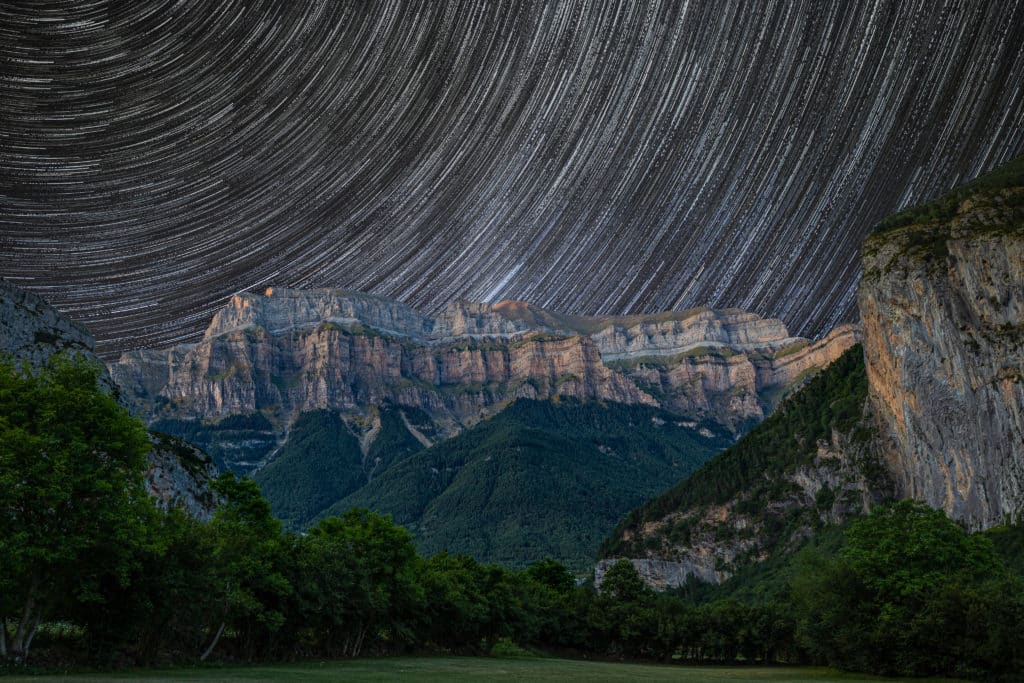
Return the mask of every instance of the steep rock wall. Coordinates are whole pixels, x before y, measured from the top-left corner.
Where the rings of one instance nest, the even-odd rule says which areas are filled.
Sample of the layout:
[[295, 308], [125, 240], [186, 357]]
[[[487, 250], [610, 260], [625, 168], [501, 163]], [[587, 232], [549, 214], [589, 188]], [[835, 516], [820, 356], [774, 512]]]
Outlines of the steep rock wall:
[[517, 398], [544, 399], [556, 396], [655, 405], [699, 419], [713, 419], [738, 433], [764, 417], [785, 393], [857, 341], [857, 329], [849, 326], [817, 342], [790, 337], [783, 324], [741, 311], [697, 309], [646, 316], [608, 317], [563, 316], [522, 302], [502, 302], [496, 305], [459, 301], [431, 318], [400, 303], [345, 290], [295, 290], [271, 288], [263, 294], [239, 293], [214, 317], [203, 339], [197, 344], [127, 353], [110, 369], [136, 411], [151, 420], [163, 418], [215, 421], [233, 415], [260, 413], [274, 422], [282, 439], [289, 423], [304, 411], [332, 408], [357, 419], [371, 407], [387, 403], [423, 409], [448, 436], [498, 411]]
[[871, 398], [885, 441], [886, 461], [903, 495], [927, 501], [977, 530], [1018, 518], [1024, 506], [1024, 188], [1018, 187], [977, 195], [961, 203], [952, 219], [936, 223], [916, 224], [873, 235], [864, 244], [864, 274], [858, 297], [865, 333], [865, 348]]

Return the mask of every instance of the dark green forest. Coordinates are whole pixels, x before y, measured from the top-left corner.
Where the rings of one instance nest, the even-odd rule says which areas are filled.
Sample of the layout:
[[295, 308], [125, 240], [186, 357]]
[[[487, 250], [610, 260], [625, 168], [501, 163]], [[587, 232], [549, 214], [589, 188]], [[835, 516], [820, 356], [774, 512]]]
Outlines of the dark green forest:
[[596, 549], [623, 514], [687, 475], [730, 443], [729, 435], [716, 425], [684, 425], [679, 417], [647, 406], [560, 400], [556, 402], [519, 400], [501, 412], [454, 437], [408, 457], [401, 458], [366, 485], [322, 513], [337, 514], [357, 506], [388, 514], [412, 532], [421, 551], [427, 554], [448, 550], [469, 554], [481, 560], [521, 568], [537, 557], [555, 557], [577, 571], [591, 566]]
[[719, 587], [690, 586], [674, 594], [651, 592], [627, 560], [612, 565], [598, 591], [590, 582], [578, 583], [564, 564], [541, 557], [521, 571], [442, 551], [427, 557], [418, 553], [411, 534], [383, 515], [357, 508], [319, 521], [304, 535], [284, 529], [255, 482], [224, 474], [213, 484], [221, 501], [211, 521], [202, 523], [176, 509], [161, 510], [146, 493], [143, 480], [148, 441], [145, 428], [96, 385], [99, 369], [84, 362], [58, 358], [40, 373], [0, 363], [0, 659], [3, 669], [74, 670], [204, 661], [255, 662], [418, 652], [478, 654], [513, 648], [580, 656], [684, 663], [755, 662], [818, 663], [874, 673], [1011, 678], [1024, 668], [1024, 587], [1020, 574], [1021, 530], [1003, 529], [971, 536], [940, 512], [910, 501], [889, 505], [824, 534], [797, 554]]
[[[418, 409], [388, 405], [377, 407], [367, 420], [380, 419], [372, 439], [366, 439], [367, 426], [348, 424], [332, 411], [305, 412], [296, 419], [282, 445], [275, 450], [272, 427], [262, 415], [233, 416], [212, 424], [194, 420], [159, 420], [151, 426], [210, 449], [219, 464], [226, 439], [250, 449], [253, 462], [269, 457], [269, 463], [253, 473], [274, 513], [291, 530], [305, 530], [320, 519], [360, 506], [390, 515], [411, 532], [420, 551], [429, 555], [442, 550], [471, 554], [481, 560], [522, 568], [534, 557], [551, 556], [580, 571], [591, 565], [595, 550], [625, 513], [668, 488], [732, 443], [732, 436], [715, 423], [695, 423], [649, 406], [587, 402], [564, 398], [550, 401], [519, 400], [450, 439], [439, 439], [430, 417]], [[407, 423], [436, 442], [427, 449], [411, 432]]]

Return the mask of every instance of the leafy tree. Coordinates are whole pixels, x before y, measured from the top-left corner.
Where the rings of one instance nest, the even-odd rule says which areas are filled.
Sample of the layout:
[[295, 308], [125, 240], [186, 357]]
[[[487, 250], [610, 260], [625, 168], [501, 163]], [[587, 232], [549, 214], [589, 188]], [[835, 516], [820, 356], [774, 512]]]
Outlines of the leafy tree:
[[303, 581], [300, 588], [308, 620], [319, 632], [318, 640], [331, 652], [345, 656], [358, 656], [369, 642], [380, 648], [403, 647], [414, 639], [417, 615], [421, 609], [422, 589], [418, 581], [419, 561], [410, 534], [387, 517], [357, 508], [342, 515], [325, 519], [312, 528], [303, 542]]
[[622, 558], [607, 570], [600, 584], [600, 594], [591, 606], [590, 623], [598, 642], [603, 642], [611, 652], [637, 656], [644, 655], [657, 638], [657, 617], [653, 608], [654, 594], [646, 585], [631, 562]]
[[[976, 633], [976, 605], [997, 602], [994, 585], [1011, 589], [1008, 605], [1020, 604], [1019, 584], [1015, 589], [987, 537], [967, 534], [943, 513], [916, 501], [902, 501], [893, 505], [876, 508], [870, 515], [851, 524], [845, 535], [845, 544], [835, 558], [810, 563], [793, 581], [793, 594], [800, 616], [800, 641], [815, 658], [843, 668], [901, 675], [964, 674], [974, 667], [992, 671], [993, 661], [981, 661], [983, 642], [1001, 641], [1004, 635]], [[1012, 606], [1004, 612], [1013, 630], [1024, 626], [1019, 613]]]
[[7, 362], [0, 363], [0, 572], [4, 586], [2, 607], [6, 616], [17, 618], [17, 626], [7, 652], [15, 660], [25, 660], [41, 620], [70, 611], [72, 604], [100, 602], [100, 582], [109, 577], [126, 586], [134, 557], [153, 509], [142, 480], [149, 445], [143, 424], [131, 418], [112, 396], [97, 388], [100, 367], [82, 358], [57, 355], [36, 374], [26, 366], [18, 368]]
[[423, 579], [427, 604], [427, 632], [430, 641], [448, 650], [476, 653], [488, 653], [499, 638], [520, 633], [523, 627], [522, 594], [513, 574], [506, 569], [493, 565], [482, 565], [469, 556], [440, 553], [427, 560]]
[[556, 560], [549, 558], [544, 558], [529, 566], [524, 573], [526, 578], [536, 584], [547, 587], [559, 595], [568, 595], [575, 588], [575, 581], [571, 572], [562, 564]]
[[620, 559], [611, 566], [606, 572], [601, 583], [601, 594], [621, 602], [633, 602], [645, 595], [649, 590], [632, 563], [626, 559]]
[[138, 548], [127, 587], [108, 579], [101, 584], [102, 603], [98, 605], [87, 604], [70, 615], [72, 621], [84, 627], [90, 659], [97, 664], [107, 666], [126, 654], [135, 662], [150, 664], [167, 655], [191, 658], [205, 646], [203, 624], [213, 607], [210, 587], [215, 584], [212, 537], [200, 522], [179, 508], [173, 508], [165, 512], [155, 510], [144, 536], [145, 542]]
[[223, 500], [205, 531], [211, 535], [211, 559], [214, 569], [214, 582], [209, 588], [213, 598], [209, 622], [212, 631], [211, 640], [200, 658], [205, 659], [213, 652], [226, 628], [232, 626], [246, 655], [251, 659], [259, 645], [267, 645], [272, 634], [280, 629], [286, 619], [280, 605], [293, 589], [281, 570], [282, 535], [280, 522], [271, 515], [269, 503], [262, 497], [258, 485], [250, 479], [236, 479], [232, 473], [223, 473], [213, 486]]

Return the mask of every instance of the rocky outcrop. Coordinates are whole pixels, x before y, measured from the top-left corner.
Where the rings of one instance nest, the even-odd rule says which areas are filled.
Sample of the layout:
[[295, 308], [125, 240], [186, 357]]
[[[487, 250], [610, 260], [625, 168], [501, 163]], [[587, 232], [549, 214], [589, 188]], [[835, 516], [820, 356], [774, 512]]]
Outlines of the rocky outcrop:
[[[633, 558], [629, 560], [645, 583], [654, 590], [662, 591], [683, 586], [690, 580], [694, 579], [709, 583], [720, 583], [727, 576], [716, 569], [717, 558], [713, 556], [706, 556], [702, 558], [683, 562], [643, 558]], [[598, 562], [594, 569], [594, 585], [600, 587], [607, 572], [620, 559], [605, 559]]]
[[202, 340], [195, 344], [126, 353], [110, 370], [137, 412], [152, 421], [163, 418], [215, 421], [234, 415], [262, 414], [272, 421], [282, 436], [300, 413], [329, 408], [356, 419], [372, 407], [385, 404], [419, 408], [431, 416], [443, 435], [451, 435], [519, 399], [545, 399], [557, 396], [659, 406], [700, 419], [713, 419], [738, 432], [763, 418], [785, 392], [857, 341], [857, 330], [850, 326], [816, 343], [789, 336], [783, 324], [741, 311], [700, 309], [645, 316], [607, 317], [563, 316], [522, 302], [480, 303], [457, 301], [435, 316], [424, 315], [401, 303], [345, 290], [296, 290], [272, 288], [262, 294], [238, 293], [213, 319]]
[[[691, 578], [710, 583], [721, 583], [743, 565], [761, 561], [780, 550], [796, 548], [825, 524], [838, 524], [855, 515], [865, 513], [891, 495], [887, 481], [878, 478], [872, 442], [851, 438], [851, 434], [833, 433], [830, 439], [817, 442], [817, 454], [805, 464], [779, 471], [765, 470], [760, 487], [738, 491], [724, 503], [686, 506], [622, 531], [624, 547], [634, 550], [627, 555], [647, 584], [658, 590], [681, 587]], [[603, 573], [622, 556], [616, 555], [598, 562], [594, 581], [599, 585]]]
[[783, 398], [802, 385], [805, 379], [833, 362], [860, 340], [860, 328], [855, 325], [842, 325], [824, 338], [815, 342], [778, 335], [775, 342], [767, 341], [753, 348], [749, 330], [745, 337], [749, 341], [734, 341], [739, 351], [719, 340], [704, 344], [691, 342], [691, 347], [675, 356], [650, 356], [614, 361], [610, 364], [660, 400], [661, 408], [721, 422], [737, 432], [741, 432], [765, 418]]
[[[0, 279], [0, 354], [8, 354], [17, 362], [27, 362], [31, 367], [40, 368], [54, 355], [62, 352], [80, 355], [96, 363], [103, 371], [99, 381], [107, 390], [114, 391], [115, 386], [105, 367], [93, 351], [93, 338], [84, 327], [72, 321], [37, 296]], [[150, 491], [162, 506], [179, 505], [198, 518], [207, 519], [211, 516], [216, 502], [209, 483], [217, 474], [216, 468], [205, 453], [184, 441], [164, 435], [151, 434], [153, 448], [149, 454], [146, 481]]]
[[61, 352], [79, 353], [95, 359], [93, 353], [94, 339], [84, 327], [70, 320], [39, 297], [0, 278], [0, 353], [9, 354], [17, 361], [26, 361], [34, 367], [41, 367], [55, 354]]
[[193, 516], [203, 521], [210, 519], [217, 504], [217, 497], [209, 484], [218, 474], [217, 468], [206, 453], [185, 441], [165, 434], [151, 433], [150, 437], [153, 447], [148, 459], [148, 466], [145, 476], [148, 489], [162, 508], [180, 507]]
[[887, 463], [903, 496], [921, 499], [978, 529], [1018, 519], [1024, 506], [1024, 187], [1015, 187], [976, 194], [960, 203], [953, 218], [901, 227], [871, 236], [864, 244], [864, 273], [858, 297], [865, 333], [865, 347], [871, 399], [883, 437]]
[[629, 318], [608, 320], [609, 324], [591, 335], [606, 360], [620, 360], [648, 356], [672, 356], [700, 347], [711, 349], [727, 348], [734, 352], [751, 350], [762, 351], [779, 349], [800, 340], [789, 336], [783, 323], [778, 320], [761, 318], [755, 314], [736, 309], [717, 311], [697, 309], [680, 319], [673, 316], [660, 319], [656, 316], [632, 322]]

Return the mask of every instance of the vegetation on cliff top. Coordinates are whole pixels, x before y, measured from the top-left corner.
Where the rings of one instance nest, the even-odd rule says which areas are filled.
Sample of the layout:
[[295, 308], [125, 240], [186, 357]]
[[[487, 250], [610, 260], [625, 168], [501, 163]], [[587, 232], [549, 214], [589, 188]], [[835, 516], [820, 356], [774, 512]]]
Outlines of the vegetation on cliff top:
[[[931, 201], [905, 209], [882, 220], [874, 229], [875, 235], [911, 225], [943, 223], [953, 219], [963, 201], [975, 196], [993, 193], [1010, 188], [1024, 187], [1024, 155], [1007, 163]], [[1024, 204], [1024, 194], [1017, 194], [1012, 201]]]

